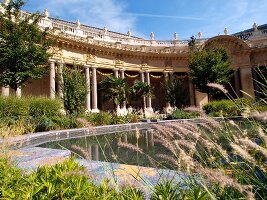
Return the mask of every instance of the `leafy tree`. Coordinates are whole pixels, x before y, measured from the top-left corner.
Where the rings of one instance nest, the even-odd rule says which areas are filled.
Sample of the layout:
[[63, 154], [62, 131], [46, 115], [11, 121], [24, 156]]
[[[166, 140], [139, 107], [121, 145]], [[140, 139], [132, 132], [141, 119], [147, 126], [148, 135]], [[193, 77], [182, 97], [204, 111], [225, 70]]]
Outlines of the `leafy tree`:
[[165, 95], [165, 100], [171, 104], [171, 106], [180, 107], [184, 106], [186, 102], [187, 97], [187, 93], [185, 90], [184, 85], [183, 87], [184, 78], [171, 78], [163, 84], [162, 85]]
[[137, 80], [133, 83], [135, 84], [130, 88], [130, 93], [131, 99], [135, 100], [136, 101], [140, 101], [144, 115], [145, 115], [145, 111], [146, 103], [144, 97], [148, 97], [152, 96], [153, 90], [152, 86], [139, 80]]
[[62, 76], [63, 76], [63, 82], [62, 86], [63, 94], [64, 107], [66, 110], [68, 114], [77, 114], [83, 111], [87, 93], [89, 92], [87, 89], [85, 76], [82, 74], [78, 68], [74, 69], [72, 69], [64, 68]]
[[113, 76], [107, 76], [100, 84], [100, 90], [104, 91], [103, 94], [104, 101], [113, 101], [115, 109], [125, 101], [127, 100], [126, 97], [125, 93], [126, 93], [128, 89], [126, 81], [126, 79], [117, 78]]
[[188, 45], [191, 50], [194, 50], [196, 45], [196, 38], [193, 36], [191, 36], [189, 42], [188, 40]]
[[231, 66], [230, 68], [231, 62], [230, 58], [225, 49], [221, 47], [218, 48], [202, 49], [192, 52], [189, 58], [189, 76], [198, 91], [206, 93], [213, 95], [217, 93], [218, 91], [214, 89], [207, 86], [208, 83], [217, 83], [223, 85], [228, 84], [232, 75]]
[[23, 0], [11, 0], [7, 6], [3, 4], [1, 5], [4, 9], [4, 12], [0, 12], [0, 85], [4, 86], [8, 86], [15, 90], [23, 85], [28, 79], [40, 79], [47, 71], [46, 65], [50, 55], [47, 51], [53, 43], [53, 39], [48, 39], [48, 30], [41, 30], [38, 26], [41, 16], [38, 12], [29, 16], [21, 17], [20, 9], [25, 5]]

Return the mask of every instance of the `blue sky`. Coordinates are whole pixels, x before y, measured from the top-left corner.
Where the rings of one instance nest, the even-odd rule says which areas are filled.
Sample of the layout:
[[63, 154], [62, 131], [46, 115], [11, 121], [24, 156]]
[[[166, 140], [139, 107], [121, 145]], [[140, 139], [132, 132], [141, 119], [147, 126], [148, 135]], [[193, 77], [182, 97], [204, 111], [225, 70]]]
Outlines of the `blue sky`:
[[260, 25], [267, 22], [267, 0], [28, 0], [24, 9], [32, 12], [37, 11], [43, 12], [46, 7], [49, 11], [51, 16], [72, 21], [79, 19], [81, 23], [102, 28], [106, 25], [109, 30], [125, 33], [130, 29], [135, 35], [145, 38], [149, 38], [149, 34], [153, 31], [155, 35], [155, 39], [164, 40], [172, 39], [174, 31], [178, 33], [180, 39], [188, 39], [190, 36], [195, 35], [200, 31], [203, 33], [203, 37], [211, 37], [223, 33], [223, 30], [226, 26], [231, 34], [251, 27], [254, 22]]

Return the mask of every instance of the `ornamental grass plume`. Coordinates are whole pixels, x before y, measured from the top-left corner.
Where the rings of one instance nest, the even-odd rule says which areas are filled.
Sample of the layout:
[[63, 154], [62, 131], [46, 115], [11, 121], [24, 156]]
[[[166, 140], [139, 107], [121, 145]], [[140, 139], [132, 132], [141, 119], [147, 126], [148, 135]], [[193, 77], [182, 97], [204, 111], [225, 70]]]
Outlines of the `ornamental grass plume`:
[[159, 158], [161, 158], [167, 161], [168, 161], [179, 169], [180, 167], [180, 165], [178, 159], [172, 156], [171, 156], [164, 154], [157, 154], [156, 156]]
[[253, 197], [252, 199], [255, 199], [254, 194], [251, 193], [251, 190], [252, 186], [247, 185], [243, 185], [239, 183], [233, 178], [225, 174], [225, 171], [221, 169], [209, 169], [201, 167], [198, 168], [198, 169], [200, 173], [206, 177], [209, 181], [217, 183], [223, 188], [228, 187], [232, 187], [238, 190], [238, 191], [242, 193], [245, 192], [250, 198]]
[[253, 112], [251, 115], [251, 117], [255, 118], [257, 120], [266, 122], [267, 120], [267, 111], [263, 112], [260, 113], [258, 112]]
[[225, 94], [228, 94], [228, 90], [226, 89], [225, 88], [223, 85], [216, 83], [208, 83], [207, 86], [212, 88], [217, 89], [221, 91]]
[[79, 146], [75, 145], [72, 145], [71, 147], [72, 149], [77, 151], [81, 153], [81, 156], [88, 160], [92, 160], [92, 155], [87, 151], [83, 148]]
[[265, 143], [266, 146], [267, 144], [267, 137], [266, 132], [265, 134], [263, 130], [260, 126], [258, 129], [258, 133], [259, 137], [263, 139]]
[[259, 151], [265, 156], [266, 159], [267, 157], [267, 149], [264, 148], [260, 146], [254, 142], [247, 138], [241, 138], [243, 139], [238, 139], [238, 140], [241, 144], [247, 148], [251, 148]]
[[144, 153], [142, 149], [134, 145], [129, 143], [119, 142], [118, 141], [118, 146], [124, 148], [137, 152], [141, 154], [143, 154]]
[[239, 155], [244, 159], [252, 163], [257, 163], [255, 159], [250, 155], [248, 151], [245, 150], [245, 149], [238, 145], [232, 142], [231, 141], [230, 145], [233, 149], [236, 154]]

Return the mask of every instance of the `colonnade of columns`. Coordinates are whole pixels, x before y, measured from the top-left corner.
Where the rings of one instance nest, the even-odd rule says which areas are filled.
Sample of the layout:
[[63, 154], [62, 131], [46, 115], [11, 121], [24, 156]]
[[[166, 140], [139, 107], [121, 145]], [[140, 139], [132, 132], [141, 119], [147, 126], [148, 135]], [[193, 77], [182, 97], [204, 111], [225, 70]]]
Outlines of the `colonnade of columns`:
[[[87, 110], [91, 112], [99, 112], [98, 106], [97, 83], [97, 67], [93, 65], [84, 65], [85, 71], [86, 85], [89, 92], [86, 97], [86, 103], [85, 105]], [[63, 99], [62, 83], [63, 85], [63, 76], [62, 76], [64, 64], [63, 62], [58, 62], [55, 60], [50, 60], [50, 65], [49, 88], [49, 95], [53, 100], [56, 96], [56, 79], [59, 79], [57, 84], [58, 88], [58, 96]], [[254, 96], [254, 91], [252, 75], [250, 67], [245, 68], [240, 68], [240, 76], [241, 88], [239, 88], [248, 94], [244, 96], [250, 96], [248, 97]], [[201, 106], [201, 101], [207, 101], [207, 98], [197, 92], [194, 88], [193, 84], [189, 81], [189, 86], [190, 104], [193, 105]], [[150, 85], [151, 84], [150, 75], [150, 71], [140, 71], [140, 80]], [[153, 111], [151, 96], [144, 99], [145, 105], [145, 109], [148, 111]], [[113, 71], [115, 77], [119, 78], [125, 78], [125, 70], [115, 68]], [[1, 90], [2, 96], [9, 96], [11, 92], [9, 87], [2, 87]], [[171, 79], [173, 72], [164, 72], [164, 78], [166, 82]], [[16, 92], [16, 96], [21, 96], [22, 93], [21, 88], [18, 88]], [[126, 102], [123, 102], [120, 109], [126, 111]], [[171, 108], [170, 102], [166, 102], [166, 108]], [[235, 82], [239, 82], [236, 79]]]
[[[93, 65], [84, 65], [85, 69], [86, 85], [89, 92], [88, 93], [86, 99], [86, 109], [91, 112], [99, 112], [98, 106], [97, 85], [97, 67]], [[190, 105], [202, 106], [204, 104], [208, 101], [207, 95], [197, 92], [189, 79], [189, 85]], [[241, 75], [242, 90], [247, 92], [253, 96], [253, 81], [248, 81], [248, 79], [251, 75], [251, 68], [240, 69]], [[55, 91], [56, 83], [55, 85], [56, 74], [55, 61], [50, 61], [50, 97], [55, 99]], [[150, 77], [150, 71], [140, 71], [140, 80], [150, 85], [151, 84]], [[61, 89], [61, 85], [63, 80], [62, 77], [62, 72], [63, 64], [59, 62], [59, 67], [58, 71], [61, 78], [59, 78], [59, 88], [58, 90], [60, 98], [64, 95]], [[145, 106], [145, 111], [153, 112], [152, 103], [151, 97], [144, 98]], [[116, 78], [125, 78], [125, 70], [114, 68], [113, 73]], [[173, 72], [164, 72], [165, 82], [172, 78]], [[2, 88], [2, 94], [7, 96], [9, 92], [7, 88]], [[126, 102], [124, 102], [121, 108], [119, 106], [117, 109], [126, 111]], [[166, 102], [166, 109], [171, 108], [170, 102]], [[21, 93], [21, 90], [18, 90], [18, 93]]]

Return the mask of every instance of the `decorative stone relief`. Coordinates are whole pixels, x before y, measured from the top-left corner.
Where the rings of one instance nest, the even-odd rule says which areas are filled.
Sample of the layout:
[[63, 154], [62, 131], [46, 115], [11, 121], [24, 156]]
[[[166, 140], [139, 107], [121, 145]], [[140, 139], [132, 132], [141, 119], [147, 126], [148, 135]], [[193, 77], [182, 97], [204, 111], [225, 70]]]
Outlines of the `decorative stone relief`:
[[117, 59], [116, 61], [115, 59], [115, 65], [118, 66], [123, 66], [125, 62], [121, 60]]
[[96, 56], [91, 54], [87, 54], [85, 55], [86, 57], [86, 61], [87, 63], [94, 62], [95, 62], [96, 58]]

